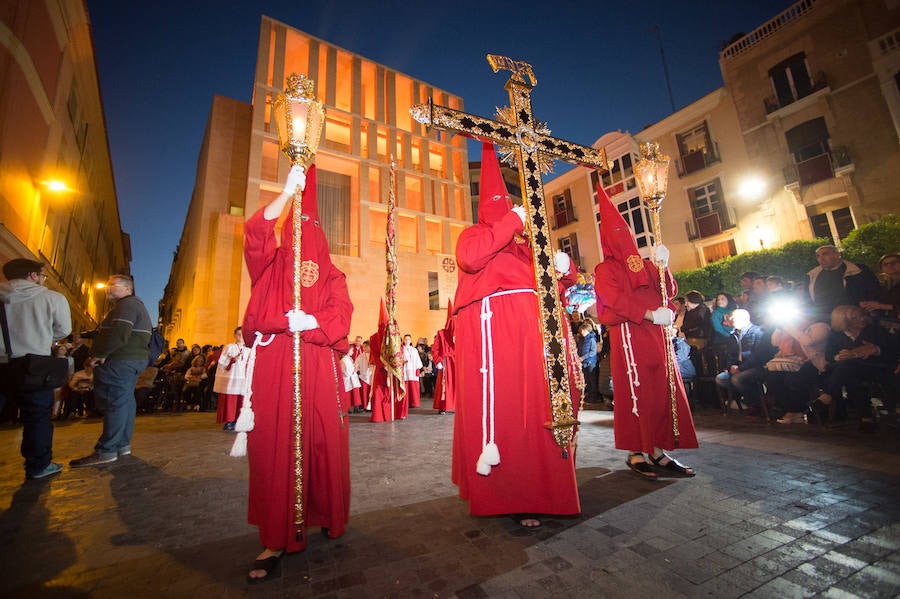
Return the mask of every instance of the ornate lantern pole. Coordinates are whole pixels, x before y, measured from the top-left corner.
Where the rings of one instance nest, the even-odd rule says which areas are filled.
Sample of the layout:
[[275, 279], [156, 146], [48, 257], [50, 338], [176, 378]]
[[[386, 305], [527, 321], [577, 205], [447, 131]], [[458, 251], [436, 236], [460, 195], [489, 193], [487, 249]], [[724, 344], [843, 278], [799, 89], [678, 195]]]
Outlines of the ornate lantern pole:
[[[652, 248], [654, 260], [658, 266], [662, 304], [667, 307], [669, 300], [666, 288], [666, 266], [656, 258], [656, 247], [662, 243], [661, 236], [660, 212], [667, 190], [669, 156], [660, 153], [659, 144], [655, 142], [648, 142], [640, 145], [641, 158], [634, 166], [635, 176], [643, 205], [651, 212], [654, 243]], [[679, 436], [679, 430], [676, 400], [674, 352], [671, 341], [672, 327], [663, 327], [664, 345], [666, 356], [666, 367], [671, 405], [674, 439], [677, 447]]]
[[[320, 140], [325, 116], [324, 105], [314, 97], [314, 82], [305, 75], [291, 74], [287, 79], [287, 86], [284, 92], [279, 94], [274, 104], [274, 117], [281, 150], [288, 156], [293, 165], [302, 165], [305, 169], [313, 162]], [[303, 483], [301, 369], [301, 333], [296, 331], [293, 335], [293, 400], [295, 473], [295, 521], [298, 539], [302, 536], [304, 518], [303, 493]], [[293, 253], [293, 310], [301, 310], [301, 268], [302, 264], [301, 249], [302, 191], [298, 188], [293, 191], [292, 203]]]

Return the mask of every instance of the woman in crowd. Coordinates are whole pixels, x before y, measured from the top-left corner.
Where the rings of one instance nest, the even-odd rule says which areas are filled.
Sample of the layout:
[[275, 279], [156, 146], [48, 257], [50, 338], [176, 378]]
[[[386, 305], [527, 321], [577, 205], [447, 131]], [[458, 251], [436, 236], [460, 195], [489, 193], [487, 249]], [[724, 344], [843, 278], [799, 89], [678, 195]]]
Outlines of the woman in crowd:
[[739, 307], [732, 296], [724, 292], [720, 292], [716, 296], [714, 303], [714, 308], [711, 314], [712, 332], [712, 345], [726, 345], [734, 328], [726, 323], [726, 319], [731, 312]]
[[712, 329], [710, 309], [705, 305], [703, 295], [697, 291], [693, 290], [687, 293], [685, 297], [685, 312], [681, 330], [689, 345], [699, 350], [704, 349], [709, 341]]

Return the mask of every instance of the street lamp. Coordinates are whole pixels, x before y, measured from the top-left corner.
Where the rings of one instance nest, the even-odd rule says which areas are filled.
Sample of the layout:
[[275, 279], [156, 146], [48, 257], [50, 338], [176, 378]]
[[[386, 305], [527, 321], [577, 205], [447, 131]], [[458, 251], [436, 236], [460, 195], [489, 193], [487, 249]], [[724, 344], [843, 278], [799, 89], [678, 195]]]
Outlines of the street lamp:
[[[648, 142], [640, 145], [641, 158], [633, 167], [642, 202], [652, 214], [652, 224], [654, 241], [653, 254], [659, 273], [662, 306], [668, 306], [669, 299], [666, 288], [666, 267], [663, 262], [657, 258], [656, 246], [662, 243], [661, 236], [660, 212], [667, 190], [669, 156], [661, 154], [658, 142]], [[676, 401], [674, 352], [671, 339], [674, 327], [663, 327], [663, 343], [666, 354], [666, 367], [671, 407], [673, 432], [676, 446], [678, 444], [679, 434], [678, 418]]]

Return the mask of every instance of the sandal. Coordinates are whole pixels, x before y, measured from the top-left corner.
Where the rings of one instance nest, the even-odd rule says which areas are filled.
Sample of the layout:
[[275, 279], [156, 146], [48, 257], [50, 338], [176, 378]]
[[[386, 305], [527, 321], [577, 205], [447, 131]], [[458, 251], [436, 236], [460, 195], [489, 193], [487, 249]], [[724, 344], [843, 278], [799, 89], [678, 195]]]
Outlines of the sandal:
[[[675, 459], [664, 453], [658, 459], [650, 455], [650, 459], [654, 466], [664, 469], [682, 476], [692, 477], [696, 474], [692, 468], [684, 466]], [[664, 459], [668, 459], [667, 463], [662, 463]]]
[[[521, 527], [525, 529], [531, 530], [535, 530], [541, 528], [542, 524], [540, 520], [536, 514], [520, 513], [522, 514], [510, 514], [511, 519], [517, 523]], [[527, 520], [537, 521], [538, 525], [527, 525], [524, 523]]]
[[626, 460], [626, 465], [632, 470], [646, 479], [651, 480], [656, 480], [657, 476], [646, 461], [633, 462], [630, 455]]
[[247, 579], [247, 584], [257, 584], [272, 579], [280, 570], [280, 561], [284, 553], [277, 555], [273, 555], [264, 559], [258, 559], [254, 561], [251, 571], [256, 570], [261, 570], [265, 571], [265, 575], [260, 577], [252, 577], [248, 572]]

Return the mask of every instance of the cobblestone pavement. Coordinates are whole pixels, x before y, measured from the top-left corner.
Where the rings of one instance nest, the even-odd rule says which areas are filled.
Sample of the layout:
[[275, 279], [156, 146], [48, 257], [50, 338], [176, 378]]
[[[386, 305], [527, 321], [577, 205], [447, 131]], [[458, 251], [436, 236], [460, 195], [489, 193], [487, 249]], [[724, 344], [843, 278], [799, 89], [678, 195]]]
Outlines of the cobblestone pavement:
[[[579, 440], [578, 473], [583, 510], [581, 517], [546, 519], [540, 531], [524, 531], [507, 518], [471, 518], [450, 481], [450, 447], [453, 417], [418, 408], [404, 422], [371, 424], [362, 416], [351, 416], [352, 510], [347, 535], [330, 541], [311, 531], [308, 551], [284, 558], [279, 579], [248, 587], [244, 575], [260, 547], [255, 529], [246, 523], [246, 460], [227, 457], [233, 435], [221, 431], [212, 413], [140, 416], [137, 423], [132, 455], [104, 468], [67, 469], [53, 480], [25, 481], [18, 451], [21, 429], [0, 428], [0, 596], [11, 597], [499, 597], [513, 599], [535, 597], [896, 597], [900, 591], [900, 443], [896, 429], [885, 427], [875, 434], [859, 434], [853, 426], [828, 430], [806, 425], [766, 426], [759, 420], [702, 409], [695, 414], [702, 448], [679, 456], [699, 471], [695, 478], [647, 482], [625, 468], [623, 452], [612, 449], [611, 412], [585, 411]], [[54, 446], [55, 460], [63, 463], [89, 453], [102, 425], [95, 419], [57, 423]]]

